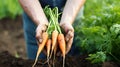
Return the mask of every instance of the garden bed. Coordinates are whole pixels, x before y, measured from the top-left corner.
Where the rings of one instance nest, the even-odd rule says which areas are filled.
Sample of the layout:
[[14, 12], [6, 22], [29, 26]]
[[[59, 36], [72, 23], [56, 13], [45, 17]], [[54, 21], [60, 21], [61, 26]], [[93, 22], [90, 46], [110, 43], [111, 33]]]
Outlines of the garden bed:
[[[23, 34], [22, 24], [22, 20], [21, 17], [18, 17], [14, 20], [13, 20], [6, 18], [7, 19], [0, 20], [0, 67], [31, 67], [34, 62], [34, 60], [30, 60], [26, 59], [25, 42]], [[120, 67], [120, 63], [112, 62], [108, 61], [110, 62], [106, 62], [97, 64], [91, 64], [90, 61], [89, 61], [85, 59], [87, 56], [88, 55], [82, 55], [80, 56], [66, 56], [66, 60], [65, 67]], [[56, 58], [54, 65], [55, 63], [55, 67], [62, 67], [62, 60], [58, 58]], [[42, 64], [39, 62], [43, 62], [47, 60], [39, 60], [36, 65], [36, 67], [48, 67], [48, 64]], [[50, 60], [50, 64], [51, 66], [53, 65], [52, 60]], [[20, 58], [15, 57], [17, 54], [19, 57]]]
[[[92, 64], [84, 58], [88, 57], [86, 55], [82, 55], [80, 56], [75, 56], [77, 57], [73, 56], [66, 56], [66, 60], [65, 67], [119, 67], [120, 65], [120, 64], [112, 62], [105, 62], [102, 64]], [[23, 59], [21, 58], [17, 58], [13, 56], [6, 51], [2, 52], [0, 54], [0, 61], [1, 59], [0, 63], [0, 67], [31, 67], [34, 62], [34, 60]], [[55, 67], [62, 67], [62, 61], [60, 58], [59, 60], [57, 56], [54, 64], [55, 64]], [[40, 63], [46, 61], [44, 60], [39, 60], [36, 65], [35, 67], [48, 67], [48, 66], [47, 62], [46, 64], [42, 64]], [[52, 60], [50, 60], [50, 66], [52, 66], [53, 64]]]

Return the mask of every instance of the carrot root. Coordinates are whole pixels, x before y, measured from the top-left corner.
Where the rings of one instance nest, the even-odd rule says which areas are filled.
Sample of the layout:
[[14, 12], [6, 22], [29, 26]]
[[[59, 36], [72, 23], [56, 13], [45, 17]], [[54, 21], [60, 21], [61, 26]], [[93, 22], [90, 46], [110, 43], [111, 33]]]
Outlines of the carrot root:
[[48, 39], [48, 33], [46, 32], [44, 32], [42, 36], [43, 40], [41, 44], [39, 44], [39, 46], [36, 57], [35, 61], [32, 67], [34, 67], [36, 65], [39, 55], [43, 49]]
[[63, 56], [63, 67], [64, 67], [65, 61], [65, 56], [66, 46], [65, 39], [63, 34], [59, 34], [58, 36], [58, 40], [59, 46]]
[[51, 52], [50, 57], [51, 58], [53, 51], [57, 42], [58, 32], [59, 31], [55, 30], [52, 32], [52, 48]]
[[47, 43], [46, 43], [47, 55], [47, 61], [49, 58], [51, 45], [51, 39], [48, 39]]

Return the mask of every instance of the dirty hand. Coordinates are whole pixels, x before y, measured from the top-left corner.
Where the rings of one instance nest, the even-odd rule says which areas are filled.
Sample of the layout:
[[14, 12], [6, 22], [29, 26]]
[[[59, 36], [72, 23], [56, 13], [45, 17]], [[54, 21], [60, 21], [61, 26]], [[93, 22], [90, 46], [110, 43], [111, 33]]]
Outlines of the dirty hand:
[[66, 46], [66, 55], [70, 50], [73, 42], [74, 34], [74, 29], [71, 23], [67, 22], [69, 23], [60, 23], [60, 25], [64, 31], [65, 33]]
[[42, 41], [42, 33], [46, 31], [48, 23], [39, 23], [36, 29], [36, 38], [38, 43], [41, 43]]

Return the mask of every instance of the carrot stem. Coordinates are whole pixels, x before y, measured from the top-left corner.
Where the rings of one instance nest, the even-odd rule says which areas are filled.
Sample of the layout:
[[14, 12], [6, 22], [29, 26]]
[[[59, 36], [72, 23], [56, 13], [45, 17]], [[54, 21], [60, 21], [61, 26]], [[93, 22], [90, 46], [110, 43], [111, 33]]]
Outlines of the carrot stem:
[[58, 15], [59, 17], [58, 8], [56, 6], [55, 9], [56, 21], [55, 23], [57, 28], [60, 34], [61, 32], [62, 34], [60, 27], [58, 23]]
[[51, 24], [51, 20], [48, 25], [48, 27], [46, 31], [47, 32], [48, 32]]
[[55, 27], [55, 30], [57, 30], [55, 23], [55, 18], [54, 18], [52, 10], [49, 8], [50, 12], [51, 20], [52, 20]]

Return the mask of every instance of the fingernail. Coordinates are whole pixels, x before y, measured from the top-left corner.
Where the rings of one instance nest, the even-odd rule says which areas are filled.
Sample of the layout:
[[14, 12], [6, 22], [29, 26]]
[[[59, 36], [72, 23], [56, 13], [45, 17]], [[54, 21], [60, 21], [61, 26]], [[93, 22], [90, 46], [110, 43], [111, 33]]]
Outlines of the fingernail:
[[67, 43], [69, 39], [67, 36], [66, 39]]
[[40, 44], [42, 41], [42, 39], [39, 39]]
[[70, 32], [69, 31], [69, 36], [71, 39], [74, 35], [74, 33]]

